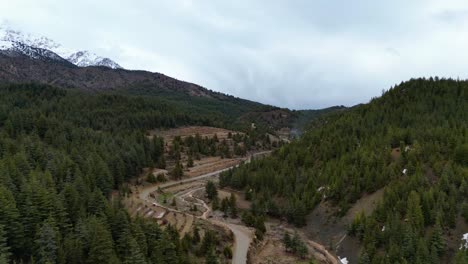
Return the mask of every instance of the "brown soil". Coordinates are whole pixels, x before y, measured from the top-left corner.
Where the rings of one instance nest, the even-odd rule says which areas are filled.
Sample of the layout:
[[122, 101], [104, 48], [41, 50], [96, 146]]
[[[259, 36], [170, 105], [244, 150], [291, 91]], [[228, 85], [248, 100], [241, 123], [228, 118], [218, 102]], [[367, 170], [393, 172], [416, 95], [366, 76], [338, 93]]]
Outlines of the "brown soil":
[[296, 263], [301, 260], [291, 254], [287, 253], [281, 241], [277, 239], [266, 239], [262, 247], [252, 259], [252, 263], [257, 264], [277, 264]]
[[401, 152], [399, 147], [397, 148], [393, 148], [391, 152], [392, 159], [394, 160], [394, 161], [399, 159], [401, 155]]
[[355, 217], [355, 216], [363, 210], [366, 215], [370, 215], [373, 212], [376, 207], [378, 202], [383, 198], [384, 193], [384, 189], [383, 188], [373, 193], [365, 195], [354, 204], [348, 211], [345, 217], [346, 218], [351, 220], [352, 221]]
[[223, 159], [219, 157], [206, 157], [208, 158], [203, 158], [200, 160], [194, 162], [194, 166], [184, 173], [185, 175], [189, 177], [193, 177], [201, 175], [226, 168], [231, 167], [235, 165], [240, 164], [243, 159], [239, 158], [229, 159]]
[[328, 249], [334, 251], [338, 256], [345, 257], [352, 263], [357, 263], [360, 250], [359, 243], [355, 238], [347, 236], [347, 230], [348, 226], [352, 221], [356, 215], [362, 211], [368, 216], [374, 210], [377, 205], [377, 202], [382, 199], [384, 193], [384, 189], [381, 189], [371, 194], [366, 195], [357, 201], [344, 217], [338, 218], [333, 214], [338, 210], [326, 202], [320, 203], [307, 218], [307, 226], [303, 228], [303, 230], [309, 239], [316, 241], [323, 245], [327, 246]]
[[444, 262], [448, 263], [450, 259], [453, 259], [453, 256], [456, 254], [462, 243], [461, 239], [463, 235], [464, 234], [468, 232], [468, 224], [464, 219], [462, 216], [458, 216], [456, 221], [456, 225], [455, 229], [447, 231], [446, 230], [446, 235], [445, 237], [447, 244], [448, 251], [445, 257], [446, 258], [441, 261], [446, 261]]
[[177, 136], [184, 138], [190, 136], [194, 136], [198, 134], [203, 137], [207, 137], [209, 138], [214, 137], [215, 133], [219, 140], [228, 138], [228, 133], [237, 134], [235, 133], [242, 134], [244, 133], [240, 132], [234, 131], [221, 128], [202, 126], [186, 126], [188, 127], [183, 127], [166, 130], [153, 130], [149, 131], [150, 138], [155, 135], [163, 137], [165, 142], [172, 142], [173, 138]]
[[230, 198], [231, 193], [234, 193], [235, 197], [236, 197], [237, 207], [244, 210], [250, 209], [251, 203], [250, 201], [245, 200], [244, 196], [241, 192], [237, 192], [229, 189], [219, 189], [218, 191], [218, 195], [220, 199], [221, 200], [226, 197]]
[[[274, 264], [299, 263], [309, 263], [309, 259], [313, 259], [318, 263], [338, 264], [338, 260], [332, 255], [327, 250], [324, 246], [308, 239], [306, 235], [300, 230], [298, 230], [287, 224], [275, 219], [270, 219], [266, 223], [267, 231], [262, 242], [259, 243], [251, 252], [250, 257], [252, 263], [259, 264], [276, 263]], [[308, 249], [308, 255], [303, 259], [302, 259], [287, 251], [283, 244], [282, 239], [285, 233], [294, 234], [295, 230], [300, 237], [301, 237]]]

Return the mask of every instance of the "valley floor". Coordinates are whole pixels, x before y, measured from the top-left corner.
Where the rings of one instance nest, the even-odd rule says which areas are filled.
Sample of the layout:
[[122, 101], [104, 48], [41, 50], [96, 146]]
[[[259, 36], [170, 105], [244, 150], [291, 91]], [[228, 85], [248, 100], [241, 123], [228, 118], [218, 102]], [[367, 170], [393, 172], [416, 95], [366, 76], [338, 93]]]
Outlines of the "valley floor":
[[[171, 181], [159, 184], [140, 186], [134, 184], [131, 196], [126, 201], [127, 207], [132, 215], [138, 215], [154, 219], [162, 225], [170, 224], [176, 227], [182, 236], [190, 232], [197, 223], [204, 222], [214, 227], [223, 229], [233, 235], [233, 254], [232, 263], [295, 263], [302, 260], [285, 251], [281, 239], [285, 232], [298, 233], [306, 243], [310, 256], [320, 263], [339, 263], [338, 258], [328, 251], [325, 246], [307, 238], [307, 230], [298, 229], [276, 219], [268, 219], [266, 223], [267, 231], [264, 238], [261, 242], [255, 243], [255, 230], [244, 225], [239, 219], [225, 218], [220, 211], [213, 212], [208, 205], [208, 201], [205, 197], [205, 185], [208, 180], [216, 181], [220, 173], [235, 167], [242, 162], [249, 162], [252, 157], [267, 155], [270, 151], [255, 152], [246, 158], [236, 160], [235, 165], [231, 163], [224, 163], [225, 166], [197, 176], [186, 178], [176, 181]], [[237, 198], [237, 205], [241, 210], [250, 208], [250, 203], [243, 199], [243, 195], [237, 191], [226, 189], [221, 189], [218, 191], [220, 199], [227, 197], [233, 193]], [[194, 212], [193, 207], [198, 208]]]

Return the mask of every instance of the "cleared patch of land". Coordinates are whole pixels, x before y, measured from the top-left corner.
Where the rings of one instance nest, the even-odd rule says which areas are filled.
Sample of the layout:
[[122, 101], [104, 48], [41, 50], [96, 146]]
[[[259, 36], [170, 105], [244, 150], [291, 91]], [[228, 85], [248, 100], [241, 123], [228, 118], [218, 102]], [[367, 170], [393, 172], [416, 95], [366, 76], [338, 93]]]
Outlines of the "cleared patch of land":
[[329, 250], [334, 251], [338, 256], [345, 257], [352, 263], [357, 263], [360, 250], [358, 241], [354, 238], [347, 235], [347, 230], [349, 225], [358, 213], [363, 212], [367, 215], [371, 214], [377, 205], [378, 201], [382, 199], [384, 193], [384, 189], [381, 189], [371, 194], [365, 195], [354, 204], [348, 211], [344, 217], [340, 218], [335, 216], [337, 209], [329, 204], [328, 202], [323, 202], [318, 205], [307, 218], [307, 226], [302, 229], [309, 239], [316, 241], [323, 245], [327, 246]]
[[201, 175], [215, 171], [231, 167], [240, 164], [245, 158], [237, 158], [223, 159], [219, 157], [207, 157], [200, 160], [194, 161], [194, 166], [185, 171], [185, 175], [189, 177], [193, 177]]
[[[309, 259], [314, 259], [318, 263], [338, 264], [337, 258], [330, 253], [324, 246], [309, 239], [304, 232], [293, 227], [288, 224], [276, 219], [269, 219], [266, 223], [267, 231], [265, 234], [263, 241], [260, 242], [251, 253], [250, 256], [252, 263], [259, 264], [270, 264], [305, 263], [309, 263]], [[292, 235], [296, 233], [301, 239], [304, 242], [308, 252], [305, 258], [301, 258], [287, 251], [282, 240], [284, 235], [286, 232]]]
[[150, 137], [154, 136], [158, 136], [163, 138], [165, 142], [171, 142], [175, 137], [179, 136], [183, 138], [190, 136], [194, 136], [197, 134], [203, 137], [213, 138], [215, 135], [220, 139], [227, 139], [229, 133], [234, 134], [244, 134], [236, 131], [213, 127], [203, 126], [188, 126], [186, 127], [175, 128], [167, 130], [152, 130], [148, 132]]
[[230, 190], [226, 189], [222, 189], [218, 190], [218, 195], [221, 201], [223, 198], [227, 198], [231, 196], [231, 194], [234, 194], [236, 198], [236, 203], [238, 208], [241, 209], [246, 210], [250, 209], [251, 203], [250, 201], [245, 200], [244, 195], [240, 192]]

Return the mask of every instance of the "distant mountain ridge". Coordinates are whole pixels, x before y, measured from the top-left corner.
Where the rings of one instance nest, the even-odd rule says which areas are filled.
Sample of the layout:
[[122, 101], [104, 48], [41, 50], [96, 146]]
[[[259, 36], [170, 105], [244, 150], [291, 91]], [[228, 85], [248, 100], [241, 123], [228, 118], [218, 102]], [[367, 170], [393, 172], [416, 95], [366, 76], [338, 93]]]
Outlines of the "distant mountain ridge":
[[54, 41], [46, 37], [40, 37], [13, 30], [0, 24], [0, 83], [9, 84], [34, 83], [46, 84], [62, 88], [71, 88], [91, 92], [114, 92], [134, 95], [155, 96], [189, 105], [197, 104], [202, 105], [208, 109], [217, 109], [221, 112], [237, 117], [245, 123], [255, 123], [257, 127], [269, 130], [275, 130], [287, 127], [291, 128], [295, 127], [298, 119], [304, 124], [313, 116], [320, 116], [322, 112], [318, 112], [313, 115], [306, 111], [293, 111], [239, 98], [226, 94], [210, 90], [196, 84], [175, 79], [163, 74], [140, 70], [126, 70], [110, 59], [101, 57], [89, 51], [82, 51], [72, 52]]
[[50, 60], [62, 62], [65, 60], [79, 67], [100, 66], [116, 69], [123, 69], [120, 65], [111, 59], [100, 56], [92, 52], [84, 50], [76, 51], [63, 47], [62, 45], [44, 36], [38, 36], [13, 29], [8, 25], [4, 24], [0, 24], [0, 53], [12, 56], [22, 54], [34, 59]]

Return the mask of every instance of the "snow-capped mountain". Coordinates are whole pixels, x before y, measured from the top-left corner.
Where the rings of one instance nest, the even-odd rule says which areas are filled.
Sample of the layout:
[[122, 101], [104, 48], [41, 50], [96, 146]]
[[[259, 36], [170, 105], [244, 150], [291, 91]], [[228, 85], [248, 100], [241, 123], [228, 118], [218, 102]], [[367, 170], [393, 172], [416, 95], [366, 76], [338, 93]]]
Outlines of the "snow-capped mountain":
[[115, 69], [121, 69], [122, 67], [111, 59], [99, 56], [89, 51], [74, 51], [64, 47], [60, 44], [44, 36], [38, 36], [11, 29], [8, 25], [2, 24], [0, 27], [0, 53], [12, 55], [22, 54], [34, 59], [50, 60], [62, 62], [67, 61], [79, 67], [96, 66], [103, 66]]
[[67, 60], [72, 63], [80, 67], [95, 66], [104, 66], [116, 69], [122, 68], [120, 65], [108, 58], [101, 57], [95, 54], [88, 51], [79, 51], [74, 53], [67, 57]]
[[50, 60], [54, 61], [63, 62], [68, 62], [66, 60], [55, 53], [47, 49], [33, 47], [25, 44], [21, 42], [15, 42], [0, 40], [0, 52], [7, 55], [14, 56], [20, 54], [22, 54], [34, 59]]

